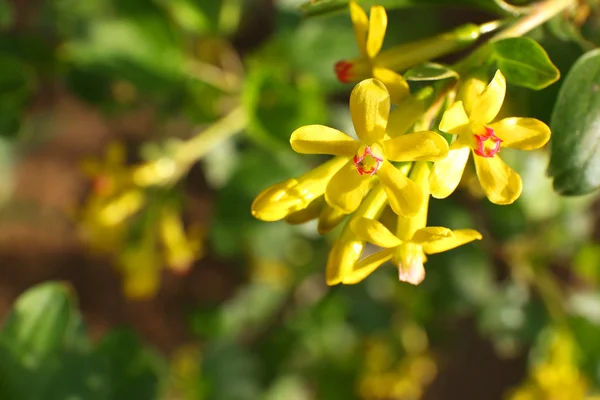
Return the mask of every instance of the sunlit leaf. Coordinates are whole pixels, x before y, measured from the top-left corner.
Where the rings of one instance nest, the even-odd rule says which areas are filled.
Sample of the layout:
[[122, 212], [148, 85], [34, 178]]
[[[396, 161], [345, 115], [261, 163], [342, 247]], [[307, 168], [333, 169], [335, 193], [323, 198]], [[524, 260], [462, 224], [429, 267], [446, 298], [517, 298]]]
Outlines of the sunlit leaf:
[[443, 65], [435, 63], [429, 62], [417, 66], [408, 70], [404, 75], [404, 79], [411, 81], [434, 81], [452, 78], [456, 79], [460, 78], [457, 72]]
[[568, 74], [559, 93], [552, 115], [550, 126], [552, 131], [551, 146], [551, 155], [548, 174], [554, 178], [554, 189], [559, 193], [565, 195], [580, 195], [588, 193], [600, 187], [600, 50], [594, 50], [585, 54], [577, 61]]
[[560, 71], [554, 65], [549, 58], [545, 50], [535, 40], [525, 37], [518, 37], [516, 38], [509, 38], [495, 42], [491, 45], [493, 51], [492, 56], [495, 61], [509, 83], [517, 86], [521, 86], [537, 90], [542, 89], [555, 82], [560, 78]]

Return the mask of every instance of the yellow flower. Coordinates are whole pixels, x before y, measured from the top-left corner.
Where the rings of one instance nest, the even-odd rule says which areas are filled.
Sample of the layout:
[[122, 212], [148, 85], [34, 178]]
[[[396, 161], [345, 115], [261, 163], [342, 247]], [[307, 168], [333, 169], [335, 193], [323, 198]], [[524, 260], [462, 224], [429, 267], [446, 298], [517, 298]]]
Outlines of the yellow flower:
[[394, 103], [409, 92], [408, 84], [402, 76], [378, 63], [377, 57], [383, 44], [387, 27], [387, 15], [383, 6], [372, 6], [369, 18], [363, 9], [356, 2], [352, 1], [349, 4], [351, 17], [360, 54], [359, 59], [339, 61], [335, 66], [335, 71], [339, 80], [344, 83], [354, 82], [363, 79], [373, 77], [383, 82], [390, 92]]
[[[312, 202], [324, 194], [327, 185], [332, 176], [338, 172], [342, 166], [346, 164], [347, 159], [343, 157], [336, 157], [297, 178], [290, 179], [267, 188], [258, 195], [251, 206], [252, 215], [256, 218], [265, 221], [277, 221], [295, 213], [307, 209]], [[307, 222], [310, 218], [303, 222]]]
[[[428, 202], [427, 201], [415, 216], [409, 218], [399, 217], [397, 229], [398, 234], [396, 236], [381, 223], [373, 219], [362, 217], [354, 219], [351, 223], [351, 229], [359, 239], [372, 243], [385, 249], [367, 257], [356, 263], [352, 271], [344, 276], [343, 283], [348, 284], [358, 283], [364, 279], [382, 264], [390, 260], [399, 268], [399, 280], [416, 285], [422, 282], [425, 276], [424, 264], [427, 259], [425, 254], [434, 254], [450, 250], [462, 245], [483, 238], [479, 232], [469, 229], [462, 229], [453, 231], [444, 227], [426, 227]], [[425, 162], [416, 163], [410, 175], [428, 196], [428, 189], [429, 167]]]
[[305, 209], [292, 213], [285, 217], [285, 221], [290, 224], [302, 224], [314, 219], [318, 219], [318, 232], [323, 235], [333, 229], [345, 218], [346, 214], [326, 203], [324, 196], [324, 194], [311, 202]]
[[488, 86], [468, 82], [461, 101], [454, 103], [444, 114], [439, 127], [440, 130], [457, 135], [457, 139], [452, 144], [447, 158], [434, 164], [430, 179], [432, 197], [444, 198], [450, 195], [458, 185], [471, 151], [473, 152], [476, 172], [482, 187], [489, 200], [496, 204], [509, 204], [514, 202], [522, 193], [522, 182], [520, 176], [500, 159], [498, 152], [504, 147], [531, 150], [540, 148], [548, 142], [551, 133], [549, 127], [539, 120], [531, 118], [506, 118], [491, 124], [499, 112], [505, 96], [506, 86], [505, 79], [499, 69]]
[[460, 49], [474, 42], [483, 32], [487, 32], [495, 27], [495, 23], [479, 26], [472, 24], [463, 25], [451, 31], [413, 42], [398, 45], [381, 52], [387, 27], [387, 15], [383, 6], [372, 6], [369, 18], [365, 12], [355, 1], [350, 1], [349, 5], [351, 17], [360, 54], [357, 58], [338, 62], [335, 66], [335, 71], [339, 81], [344, 83], [355, 82], [372, 77], [381, 81], [386, 85], [391, 95], [392, 102], [396, 104], [409, 90], [406, 80], [395, 71], [402, 71], [426, 61], [433, 59]]
[[[379, 218], [387, 203], [386, 195], [380, 183], [376, 183], [365, 199], [353, 215], [349, 219], [346, 223], [339, 237], [335, 242], [329, 254], [326, 269], [326, 281], [328, 285], [335, 285], [343, 282], [344, 277], [350, 272], [355, 264], [360, 258], [363, 252], [365, 244], [351, 229], [351, 225], [352, 221], [363, 216], [369, 218]], [[408, 171], [410, 164], [406, 164], [403, 168]]]
[[346, 213], [351, 213], [357, 209], [369, 188], [371, 176], [377, 176], [383, 187], [394, 212], [400, 215], [414, 215], [421, 208], [424, 198], [418, 186], [395, 167], [390, 161], [405, 162], [422, 160], [433, 161], [444, 159], [448, 150], [447, 141], [434, 132], [426, 131], [407, 134], [390, 139], [385, 137], [390, 109], [390, 99], [388, 91], [382, 83], [373, 79], [368, 79], [359, 83], [352, 92], [350, 98], [350, 110], [358, 141], [338, 130], [320, 125], [311, 125], [302, 127], [293, 132], [290, 141], [292, 147], [296, 152], [306, 154], [330, 154], [347, 158], [347, 162], [330, 180], [325, 189], [325, 198], [328, 203]]

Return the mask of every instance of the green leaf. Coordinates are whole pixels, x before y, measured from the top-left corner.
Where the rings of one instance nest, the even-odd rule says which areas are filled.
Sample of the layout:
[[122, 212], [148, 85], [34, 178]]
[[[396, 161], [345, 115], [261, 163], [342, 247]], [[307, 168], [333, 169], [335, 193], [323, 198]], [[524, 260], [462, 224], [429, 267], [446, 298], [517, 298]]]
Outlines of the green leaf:
[[596, 49], [585, 54], [579, 58], [567, 75], [559, 93], [551, 118], [550, 126], [552, 131], [550, 163], [548, 173], [554, 180], [554, 190], [563, 195], [579, 195], [586, 194], [600, 187], [600, 49]]
[[556, 66], [552, 63], [544, 49], [537, 42], [530, 38], [523, 37], [505, 39], [492, 43], [492, 57], [496, 62], [498, 67], [502, 72], [508, 82], [514, 85], [525, 87], [537, 90], [542, 89], [557, 81], [560, 77], [560, 72]]
[[72, 323], [79, 321], [73, 306], [72, 293], [68, 286], [61, 283], [55, 283], [51, 282], [38, 285], [30, 289], [17, 299], [14, 308], [10, 314], [0, 334], [0, 338], [11, 345], [10, 349], [18, 360], [27, 368], [34, 369], [38, 367], [46, 360], [53, 358], [59, 351], [65, 342], [65, 338], [71, 336], [72, 330], [77, 328], [78, 324]]
[[[456, 0], [356, 0], [364, 9], [374, 5], [382, 5], [387, 9], [412, 7], [419, 6], [449, 6], [456, 7]], [[307, 16], [321, 15], [345, 9], [348, 5], [348, 0], [313, 0], [304, 4], [300, 7], [301, 11]], [[513, 6], [502, 0], [464, 0], [460, 3], [466, 7], [476, 8], [507, 15], [516, 15], [520, 13], [521, 8]]]
[[33, 88], [35, 76], [33, 70], [26, 64], [14, 56], [7, 54], [0, 54], [0, 136], [10, 137], [15, 135], [19, 131], [21, 115], [31, 94]]
[[6, 0], [0, 0], [0, 29], [9, 29], [13, 23], [14, 19], [14, 9], [13, 5]]
[[104, 360], [109, 372], [108, 382], [111, 388], [110, 399], [124, 399], [139, 400], [159, 398], [160, 377], [166, 375], [162, 373], [162, 362], [151, 350], [143, 345], [138, 337], [126, 330], [112, 331], [102, 339], [95, 352], [97, 356]]
[[459, 74], [455, 71], [443, 65], [435, 63], [427, 62], [410, 69], [404, 74], [404, 79], [411, 81], [434, 81], [452, 78], [457, 79], [459, 78]]

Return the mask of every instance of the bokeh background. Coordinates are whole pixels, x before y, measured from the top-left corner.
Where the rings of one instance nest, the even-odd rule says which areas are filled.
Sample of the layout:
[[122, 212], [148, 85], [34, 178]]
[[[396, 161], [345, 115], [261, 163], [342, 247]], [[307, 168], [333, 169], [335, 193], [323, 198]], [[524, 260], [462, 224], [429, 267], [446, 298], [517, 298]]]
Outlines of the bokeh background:
[[[398, 281], [396, 269], [387, 264], [359, 285], [327, 287], [323, 276], [328, 250], [340, 231], [319, 237], [315, 224], [294, 225], [256, 221], [250, 213], [250, 202], [267, 186], [300, 174], [324, 160], [296, 155], [289, 146], [289, 134], [300, 125], [320, 123], [352, 131], [347, 102], [351, 86], [336, 82], [333, 64], [358, 54], [348, 13], [303, 19], [294, 0], [1, 0], [0, 13], [0, 319], [6, 321], [0, 337], [0, 399], [217, 399], [221, 400], [396, 399], [474, 399], [590, 399], [600, 384], [600, 203], [597, 196], [559, 198], [546, 175], [547, 149], [524, 155], [506, 151], [502, 157], [524, 177], [524, 195], [512, 206], [491, 205], [468, 178], [448, 201], [432, 201], [430, 224], [480, 230], [485, 240], [428, 259], [426, 280], [418, 288]], [[389, 10], [389, 26], [385, 46], [426, 37], [468, 22], [483, 23], [499, 16], [462, 6], [459, 0], [436, 6]], [[564, 75], [584, 49], [573, 40], [560, 17], [530, 34], [543, 45]], [[548, 120], [561, 82], [539, 92], [510, 87], [504, 113]], [[583, 29], [590, 40], [596, 40], [598, 20], [593, 12]], [[466, 52], [441, 60], [453, 62]]]

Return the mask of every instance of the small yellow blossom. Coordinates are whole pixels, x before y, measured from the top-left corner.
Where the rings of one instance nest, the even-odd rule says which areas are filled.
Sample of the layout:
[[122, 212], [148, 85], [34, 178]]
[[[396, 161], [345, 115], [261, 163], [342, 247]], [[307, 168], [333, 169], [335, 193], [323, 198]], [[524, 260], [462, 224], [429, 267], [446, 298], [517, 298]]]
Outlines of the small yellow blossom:
[[[347, 162], [347, 158], [341, 157], [336, 157], [297, 178], [293, 178], [269, 187], [260, 193], [255, 199], [251, 207], [252, 215], [256, 218], [265, 221], [277, 221], [308, 208], [310, 204], [324, 194], [326, 187], [330, 180]], [[307, 218], [303, 223], [313, 218]], [[310, 208], [309, 212], [314, 211]]]
[[336, 64], [335, 70], [339, 80], [344, 83], [348, 83], [371, 77], [378, 79], [386, 85], [392, 97], [393, 102], [403, 97], [410, 90], [406, 81], [401, 75], [377, 63], [377, 57], [383, 44], [387, 27], [387, 15], [383, 6], [372, 6], [369, 18], [363, 9], [356, 2], [350, 1], [349, 6], [357, 43], [361, 55], [357, 60], [341, 61]]
[[322, 235], [332, 230], [345, 218], [346, 214], [326, 203], [324, 196], [324, 194], [311, 202], [305, 209], [292, 213], [285, 217], [285, 221], [290, 224], [301, 224], [314, 219], [318, 219], [318, 224], [317, 231]]
[[[414, 217], [399, 217], [397, 229], [398, 235], [394, 234], [381, 223], [373, 219], [362, 217], [354, 219], [351, 224], [351, 229], [359, 239], [372, 243], [385, 249], [367, 257], [356, 263], [352, 271], [344, 276], [343, 283], [350, 284], [358, 283], [364, 279], [382, 264], [390, 260], [399, 268], [399, 280], [417, 285], [425, 278], [424, 264], [427, 259], [425, 254], [434, 254], [450, 250], [462, 245], [482, 238], [480, 233], [471, 229], [462, 229], [453, 231], [443, 227], [426, 227], [428, 202], [427, 201]], [[414, 165], [411, 175], [428, 197], [429, 166], [423, 162]]]
[[422, 206], [424, 198], [418, 186], [395, 167], [390, 161], [405, 162], [422, 160], [433, 161], [442, 159], [447, 155], [448, 147], [447, 142], [435, 132], [425, 131], [402, 135], [386, 140], [386, 132], [390, 110], [390, 99], [388, 89], [376, 79], [368, 79], [359, 83], [352, 92], [350, 98], [350, 110], [354, 126], [359, 140], [355, 140], [343, 132], [321, 125], [311, 125], [302, 127], [293, 132], [290, 141], [292, 147], [296, 152], [306, 154], [329, 154], [344, 157], [348, 160], [330, 180], [325, 189], [325, 198], [328, 203], [346, 213], [351, 213], [357, 209], [368, 190], [372, 176], [377, 176], [387, 195], [390, 205], [395, 213], [408, 216], [416, 214]]
[[489, 200], [496, 204], [512, 204], [522, 193], [522, 182], [520, 176], [500, 159], [498, 153], [502, 147], [507, 147], [528, 150], [538, 149], [546, 144], [550, 138], [550, 130], [546, 124], [534, 118], [508, 118], [492, 123], [500, 110], [505, 97], [506, 81], [499, 69], [493, 79], [483, 90], [483, 85], [467, 83], [461, 100], [453, 104], [443, 115], [439, 129], [458, 136], [452, 145], [447, 158], [435, 164], [430, 177], [431, 193], [436, 198], [445, 198], [455, 190], [461, 178], [470, 153], [473, 152], [476, 172], [482, 187]]
[[335, 66], [335, 71], [339, 81], [343, 83], [355, 82], [372, 77], [383, 82], [390, 92], [392, 103], [397, 104], [409, 90], [407, 82], [398, 72], [460, 49], [476, 41], [480, 34], [496, 27], [495, 23], [481, 25], [467, 24], [450, 31], [432, 37], [398, 45], [381, 52], [388, 23], [386, 11], [383, 6], [373, 6], [370, 10], [370, 16], [354, 1], [350, 1], [349, 6], [358, 48], [360, 53], [358, 57], [353, 59], [340, 61]]

